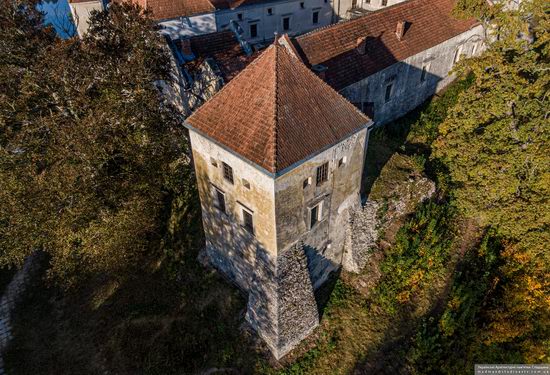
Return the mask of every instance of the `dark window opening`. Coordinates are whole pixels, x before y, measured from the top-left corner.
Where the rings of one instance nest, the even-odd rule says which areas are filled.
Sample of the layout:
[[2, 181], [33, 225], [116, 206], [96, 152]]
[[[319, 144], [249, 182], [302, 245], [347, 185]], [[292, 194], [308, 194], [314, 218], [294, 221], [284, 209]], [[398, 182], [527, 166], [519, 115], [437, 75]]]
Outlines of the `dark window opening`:
[[304, 180], [303, 182], [303, 186], [304, 190], [308, 185], [309, 187], [310, 181], [309, 183], [309, 178], [308, 178]]
[[233, 173], [232, 167], [231, 167], [225, 163], [223, 163], [223, 175], [226, 180], [232, 184], [234, 184]]
[[319, 220], [319, 204], [311, 209], [310, 216], [310, 229], [314, 227], [317, 222], [318, 224]]
[[300, 8], [303, 9], [305, 8], [305, 3], [303, 2], [300, 3]]
[[243, 216], [243, 225], [244, 227], [249, 233], [254, 234], [254, 228], [253, 221], [253, 217], [251, 213], [244, 209], [242, 210]]
[[425, 65], [422, 69], [420, 80], [422, 82], [424, 82], [426, 79], [427, 72], [427, 68]]
[[225, 194], [219, 190], [217, 188], [216, 190], [216, 194], [218, 209], [224, 213], [226, 213], [226, 209]]
[[253, 38], [257, 37], [258, 33], [258, 29], [257, 24], [251, 24], [250, 27], [250, 34], [251, 38]]
[[269, 8], [267, 9], [268, 15], [273, 15], [273, 11], [272, 8]]
[[319, 13], [320, 12], [317, 11], [313, 12], [312, 21], [313, 24], [317, 24], [319, 21]]
[[387, 6], [388, 2], [387, 0], [382, 0], [382, 4], [381, 2], [382, 6]]
[[289, 17], [285, 17], [284, 19], [283, 17], [283, 29], [284, 31], [288, 31], [290, 28], [290, 19]]
[[389, 102], [391, 98], [392, 92], [392, 90], [393, 84], [389, 84], [386, 86], [385, 97], [385, 102]]
[[316, 182], [318, 186], [319, 185], [328, 180], [328, 162], [325, 163], [317, 168]]
[[242, 13], [238, 13], [237, 16], [238, 20], [241, 21], [243, 20], [243, 15]]

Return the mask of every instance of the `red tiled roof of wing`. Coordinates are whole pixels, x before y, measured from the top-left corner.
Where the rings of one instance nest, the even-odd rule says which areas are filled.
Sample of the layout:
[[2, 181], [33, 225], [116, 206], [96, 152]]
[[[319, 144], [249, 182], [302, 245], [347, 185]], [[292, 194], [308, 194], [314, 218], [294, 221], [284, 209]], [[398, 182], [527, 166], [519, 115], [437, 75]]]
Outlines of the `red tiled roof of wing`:
[[254, 163], [274, 174], [343, 139], [366, 125], [370, 120], [346, 100], [322, 81], [301, 62], [289, 54], [284, 47], [275, 44], [270, 47], [211, 99], [186, 120], [188, 125]]
[[[454, 0], [410, 0], [359, 18], [317, 30], [296, 38], [295, 43], [305, 60], [312, 65], [321, 64], [329, 68], [325, 73], [325, 81], [338, 90], [367, 77], [393, 64], [437, 45], [466, 31], [478, 23], [474, 20], [457, 20], [450, 14], [454, 5]], [[365, 55], [360, 55], [355, 49], [357, 40], [362, 37], [368, 37], [367, 45], [368, 51]], [[408, 21], [408, 27], [402, 39], [398, 40], [395, 33], [397, 21]]]
[[[259, 52], [255, 52], [248, 57], [243, 50], [239, 42], [232, 31], [226, 30], [224, 31], [195, 36], [189, 39], [189, 46], [191, 50], [197, 58], [193, 61], [187, 64], [188, 69], [191, 71], [200, 67], [206, 58], [213, 58], [216, 62], [226, 83], [232, 79], [259, 55]], [[180, 41], [176, 41], [177, 48], [183, 48]]]
[[157, 20], [170, 19], [178, 17], [184, 17], [213, 12], [217, 9], [213, 5], [209, 0], [114, 0], [117, 1], [129, 1], [138, 4], [144, 8], [150, 10], [152, 14], [152, 18]]

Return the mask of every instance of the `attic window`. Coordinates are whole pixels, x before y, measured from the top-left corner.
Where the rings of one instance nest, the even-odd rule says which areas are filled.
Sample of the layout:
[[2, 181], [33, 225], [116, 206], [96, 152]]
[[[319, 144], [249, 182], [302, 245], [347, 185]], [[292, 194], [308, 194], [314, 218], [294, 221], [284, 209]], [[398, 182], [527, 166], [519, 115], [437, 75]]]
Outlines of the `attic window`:
[[407, 21], [401, 20], [402, 21], [398, 21], [396, 27], [396, 35], [398, 40], [402, 40], [406, 31], [408, 25]]
[[303, 9], [305, 9], [305, 3], [303, 2], [300, 3], [300, 8]]
[[272, 8], [268, 8], [267, 11], [268, 15], [271, 15], [269, 16], [273, 15], [273, 9]]
[[238, 20], [241, 21], [243, 20], [243, 15], [242, 13], [238, 13], [237, 16]]
[[366, 45], [367, 37], [361, 37], [357, 39], [356, 44], [356, 48], [357, 52], [361, 55], [365, 55], [366, 53]]

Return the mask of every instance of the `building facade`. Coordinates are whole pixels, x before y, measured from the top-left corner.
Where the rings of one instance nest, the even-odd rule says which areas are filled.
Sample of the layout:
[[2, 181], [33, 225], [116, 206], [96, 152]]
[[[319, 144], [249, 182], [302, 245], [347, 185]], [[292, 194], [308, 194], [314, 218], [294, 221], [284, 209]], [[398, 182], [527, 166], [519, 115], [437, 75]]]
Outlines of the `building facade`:
[[346, 228], [351, 210], [360, 207], [360, 188], [368, 134], [372, 121], [319, 79], [301, 62], [278, 44], [273, 44], [218, 93], [187, 119], [202, 210], [205, 235], [205, 255], [210, 263], [248, 294], [247, 320], [264, 340], [277, 359], [283, 356], [312, 331], [318, 324], [318, 313], [313, 291], [323, 283], [329, 273], [341, 265], [346, 243]]

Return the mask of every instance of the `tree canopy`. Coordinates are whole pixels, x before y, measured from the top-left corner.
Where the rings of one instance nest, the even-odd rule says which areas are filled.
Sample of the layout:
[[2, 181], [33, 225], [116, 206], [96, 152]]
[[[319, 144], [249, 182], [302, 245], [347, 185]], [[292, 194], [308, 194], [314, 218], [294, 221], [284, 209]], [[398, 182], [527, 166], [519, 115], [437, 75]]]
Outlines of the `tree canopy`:
[[92, 271], [113, 271], [139, 263], [139, 255], [147, 251], [158, 250], [164, 227], [162, 217], [169, 202], [173, 179], [180, 175], [186, 153], [186, 139], [179, 113], [163, 100], [154, 82], [169, 79], [170, 58], [164, 42], [154, 29], [154, 23], [137, 6], [112, 3], [109, 12], [97, 12], [92, 15], [89, 33], [82, 39], [59, 40], [50, 29], [43, 28], [41, 14], [35, 10], [35, 4], [22, 1], [9, 1], [2, 6], [0, 24], [0, 80], [2, 84], [0, 113], [0, 265], [18, 265], [33, 251], [40, 249], [51, 255], [51, 274], [66, 282]]
[[504, 262], [499, 271], [500, 280], [496, 290], [502, 295], [488, 308], [489, 326], [485, 333], [486, 344], [517, 344], [530, 362], [550, 355], [543, 342], [548, 338], [550, 322], [550, 282], [548, 278], [550, 233], [550, 105], [550, 18], [546, 2], [542, 0], [524, 1], [519, 10], [502, 11], [492, 17], [490, 35], [492, 42], [481, 56], [464, 61], [458, 68], [458, 74], [474, 74], [474, 83], [461, 94], [457, 103], [439, 129], [439, 136], [433, 146], [433, 157], [443, 162], [453, 182], [454, 202], [466, 216], [477, 219], [481, 225], [493, 228], [505, 244], [502, 254]]

